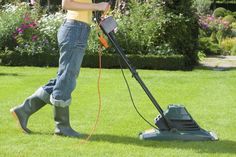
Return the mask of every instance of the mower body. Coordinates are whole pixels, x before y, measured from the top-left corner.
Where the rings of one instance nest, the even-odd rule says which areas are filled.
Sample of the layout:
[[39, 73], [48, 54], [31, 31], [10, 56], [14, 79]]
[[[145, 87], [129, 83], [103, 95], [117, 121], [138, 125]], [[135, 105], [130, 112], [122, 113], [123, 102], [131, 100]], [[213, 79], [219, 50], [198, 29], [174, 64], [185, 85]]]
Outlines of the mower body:
[[169, 105], [168, 108], [164, 113], [165, 118], [168, 119], [169, 125], [171, 128], [170, 130], [168, 126], [167, 126], [162, 116], [160, 115], [155, 118], [155, 125], [160, 129], [153, 129], [147, 130], [139, 134], [140, 139], [149, 140], [177, 140], [196, 141], [217, 140], [219, 140], [218, 139], [217, 135], [213, 132], [209, 132], [201, 128], [200, 127], [192, 117], [183, 105]]

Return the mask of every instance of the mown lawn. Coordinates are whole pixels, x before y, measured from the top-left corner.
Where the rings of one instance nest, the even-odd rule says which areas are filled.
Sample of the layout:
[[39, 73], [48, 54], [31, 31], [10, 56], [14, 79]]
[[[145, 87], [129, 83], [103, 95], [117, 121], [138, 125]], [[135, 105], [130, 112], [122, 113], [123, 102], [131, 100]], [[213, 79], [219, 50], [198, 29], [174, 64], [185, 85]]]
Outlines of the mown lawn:
[[[54, 125], [52, 111], [52, 107], [49, 105], [33, 115], [29, 122], [29, 128], [33, 130], [35, 134], [29, 135], [23, 134], [17, 127], [16, 123], [9, 112], [10, 108], [20, 103], [40, 86], [44, 84], [56, 74], [57, 68], [15, 67], [0, 67], [0, 156], [7, 157], [48, 157], [70, 157], [80, 156], [89, 157], [93, 156], [98, 157], [154, 157], [158, 156], [165, 157], [179, 156], [183, 157], [210, 156], [217, 156], [221, 157], [230, 156], [236, 156], [236, 70], [224, 71], [223, 72], [207, 70], [181, 71], [160, 71], [138, 70], [140, 75], [153, 94], [164, 109], [171, 103], [184, 104], [185, 106], [202, 128], [216, 132], [221, 140], [214, 142], [210, 142], [156, 141], [140, 141], [138, 138], [138, 133], [143, 130], [150, 128], [136, 113], [131, 103], [127, 89], [122, 76], [120, 70], [102, 70], [101, 90], [102, 96], [102, 112], [98, 127], [95, 133], [87, 144], [81, 144], [82, 139], [75, 139], [57, 136], [53, 135]], [[82, 68], [76, 89], [73, 94], [73, 99], [71, 107], [71, 123], [74, 128], [85, 135], [89, 133], [95, 121], [98, 109], [97, 82], [98, 70], [94, 69]], [[124, 70], [130, 84], [136, 104], [140, 111], [146, 118], [152, 122], [154, 118], [158, 113], [135, 80], [131, 76], [128, 70]]]

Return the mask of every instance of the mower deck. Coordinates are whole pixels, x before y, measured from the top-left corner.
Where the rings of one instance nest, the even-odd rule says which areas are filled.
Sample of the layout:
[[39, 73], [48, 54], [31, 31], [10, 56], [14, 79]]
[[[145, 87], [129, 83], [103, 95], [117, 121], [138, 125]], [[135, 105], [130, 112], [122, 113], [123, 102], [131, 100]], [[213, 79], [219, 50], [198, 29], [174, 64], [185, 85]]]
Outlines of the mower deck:
[[218, 140], [218, 139], [217, 135], [213, 132], [208, 132], [202, 129], [195, 131], [176, 131], [178, 130], [172, 131], [162, 131], [155, 129], [149, 129], [151, 130], [147, 130], [139, 134], [139, 138], [143, 140], [174, 140], [191, 141], [213, 141]]

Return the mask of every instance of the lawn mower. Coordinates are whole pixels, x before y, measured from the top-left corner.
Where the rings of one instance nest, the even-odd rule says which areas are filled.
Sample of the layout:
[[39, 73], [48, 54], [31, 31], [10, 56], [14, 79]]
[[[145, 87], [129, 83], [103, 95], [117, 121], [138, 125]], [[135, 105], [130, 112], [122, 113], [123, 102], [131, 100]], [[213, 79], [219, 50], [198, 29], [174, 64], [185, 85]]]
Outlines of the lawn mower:
[[[216, 134], [212, 132], [209, 132], [201, 128], [191, 116], [185, 107], [177, 104], [173, 104], [169, 105], [167, 110], [164, 112], [160, 106], [147, 87], [142, 80], [134, 67], [132, 67], [124, 51], [119, 45], [115, 37], [115, 31], [117, 27], [117, 23], [112, 16], [104, 17], [102, 18], [97, 15], [96, 19], [102, 31], [108, 39], [113, 46], [116, 51], [122, 59], [132, 74], [133, 77], [135, 78], [160, 114], [155, 119], [155, 123], [156, 127], [152, 129], [144, 131], [139, 134], [139, 138], [143, 140], [174, 140], [199, 141], [203, 141], [212, 140], [210, 141], [219, 140]], [[102, 38], [102, 42], [106, 42]], [[107, 47], [107, 44], [104, 45]]]

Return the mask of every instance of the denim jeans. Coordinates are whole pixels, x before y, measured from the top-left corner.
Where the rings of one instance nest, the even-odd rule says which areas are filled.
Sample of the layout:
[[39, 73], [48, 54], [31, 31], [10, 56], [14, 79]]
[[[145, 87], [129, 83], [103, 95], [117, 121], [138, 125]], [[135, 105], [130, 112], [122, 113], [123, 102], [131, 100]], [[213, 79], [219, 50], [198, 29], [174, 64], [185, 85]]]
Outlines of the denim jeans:
[[66, 19], [59, 29], [57, 36], [58, 38], [58, 43], [60, 52], [59, 65], [58, 73], [56, 78], [49, 81], [43, 88], [50, 96], [50, 101], [53, 105], [63, 107], [70, 105], [71, 101], [71, 93], [75, 88], [76, 84], [76, 80], [79, 74], [85, 50], [87, 46], [88, 37], [90, 32], [90, 26], [87, 24], [79, 21], [71, 20]]

